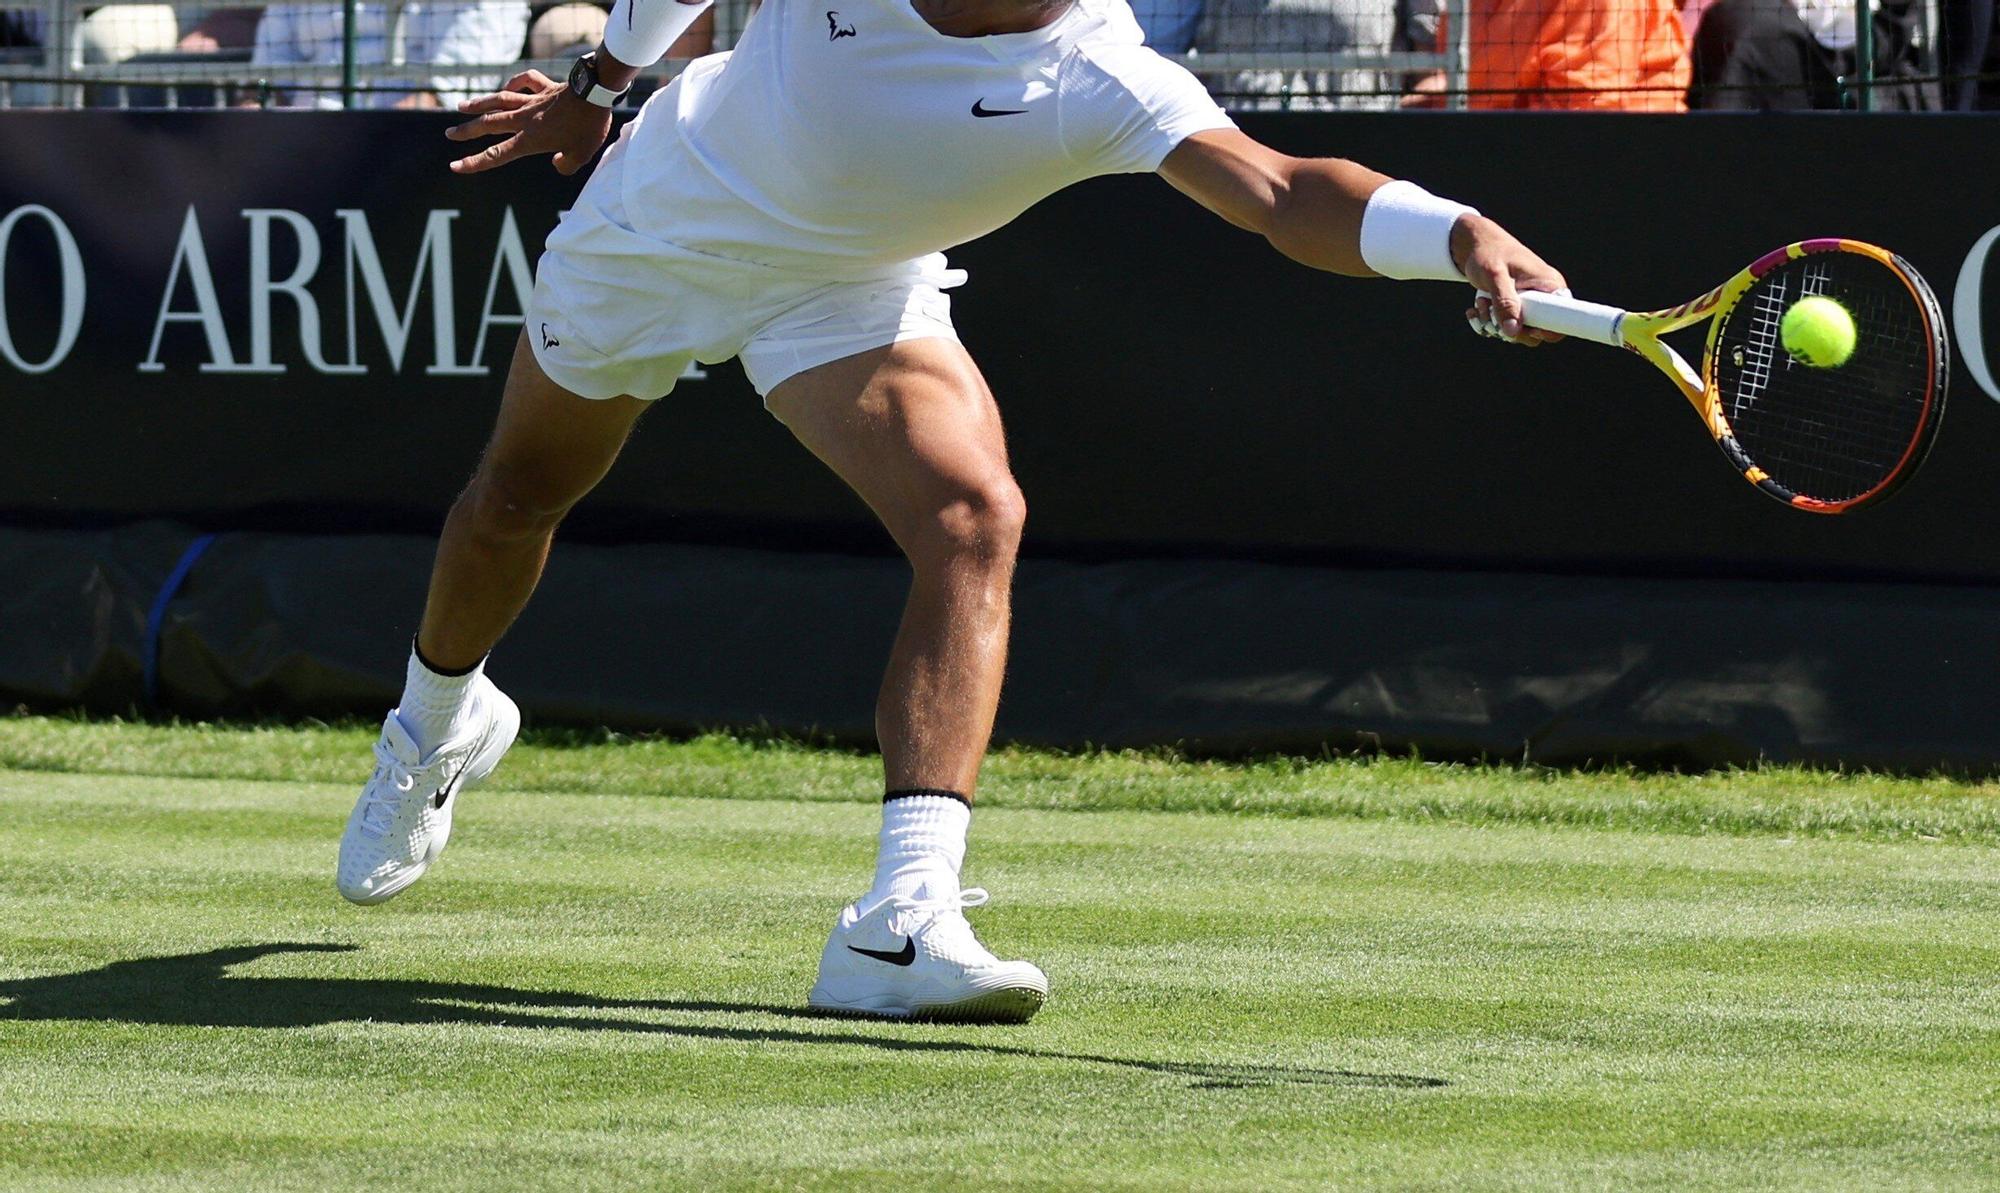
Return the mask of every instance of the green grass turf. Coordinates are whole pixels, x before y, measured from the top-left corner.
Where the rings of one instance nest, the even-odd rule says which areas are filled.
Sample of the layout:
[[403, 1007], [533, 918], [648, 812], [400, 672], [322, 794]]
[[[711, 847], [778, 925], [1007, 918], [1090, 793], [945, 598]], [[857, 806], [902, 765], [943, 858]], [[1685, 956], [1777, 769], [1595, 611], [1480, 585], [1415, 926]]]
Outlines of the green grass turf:
[[350, 908], [331, 891], [334, 845], [366, 760], [367, 731], [174, 728], [25, 719], [0, 721], [0, 1187], [145, 1188], [1355, 1188], [1990, 1188], [2000, 1181], [2000, 850], [1991, 787], [1778, 771], [1699, 777], [1552, 774], [1386, 762], [1194, 764], [1163, 757], [1006, 754], [996, 760], [966, 874], [996, 896], [974, 919], [989, 942], [1050, 970], [1054, 1000], [1025, 1028], [908, 1026], [808, 1017], [800, 1009], [829, 917], [865, 876], [872, 846], [874, 762], [858, 755], [728, 741], [526, 745], [464, 803], [452, 852], [430, 878], [386, 907]]
[[[1668, 832], [1852, 836], [1878, 840], [1919, 839], [2000, 845], [2000, 783], [1827, 772], [1781, 766], [1686, 776], [1617, 770], [1589, 773], [1435, 764], [1403, 758], [1268, 759], [1245, 763], [1190, 761], [1165, 753], [1068, 754], [1004, 748], [988, 759], [979, 798], [987, 808], [1212, 812], [1474, 824], [1542, 824]], [[529, 734], [511, 752], [489, 789], [779, 800], [869, 800], [880, 795], [880, 762], [872, 756], [775, 741], [715, 736], [679, 741], [543, 730]], [[93, 722], [64, 718], [0, 716], [0, 769], [353, 784], [379, 726], [261, 727]]]

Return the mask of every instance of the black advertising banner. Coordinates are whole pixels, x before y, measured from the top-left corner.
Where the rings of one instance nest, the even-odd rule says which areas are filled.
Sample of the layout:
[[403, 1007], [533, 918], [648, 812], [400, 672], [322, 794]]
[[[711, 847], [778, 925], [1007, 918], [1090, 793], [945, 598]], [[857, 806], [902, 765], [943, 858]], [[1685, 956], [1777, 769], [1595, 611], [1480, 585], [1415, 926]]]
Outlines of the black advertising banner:
[[[1259, 559], [1681, 574], [2000, 581], [2000, 536], [1990, 530], [2000, 448], [2000, 120], [1976, 115], [1246, 115], [1245, 130], [1289, 152], [1349, 156], [1482, 206], [1564, 268], [1580, 296], [1642, 308], [1695, 296], [1772, 246], [1815, 235], [1882, 242], [1917, 264], [1940, 294], [1957, 346], [1951, 403], [1930, 465], [1884, 507], [1834, 519], [1788, 512], [1734, 477], [1674, 391], [1643, 362], [1590, 345], [1521, 352], [1467, 334], [1454, 287], [1335, 279], [1295, 266], [1149, 177], [1100, 180], [1051, 199], [1003, 231], [952, 254], [973, 280], [953, 295], [958, 326], [1000, 396], [1030, 510], [1030, 552], [1085, 557], [1205, 554]], [[0, 519], [19, 525], [100, 525], [171, 516], [213, 529], [430, 531], [469, 472], [491, 417], [541, 241], [579, 185], [538, 162], [471, 179], [450, 175], [443, 120], [420, 113], [3, 113], [0, 128]], [[737, 368], [726, 364], [689, 379], [646, 420], [613, 475], [570, 523], [576, 538], [881, 549], [867, 516], [762, 410]]]

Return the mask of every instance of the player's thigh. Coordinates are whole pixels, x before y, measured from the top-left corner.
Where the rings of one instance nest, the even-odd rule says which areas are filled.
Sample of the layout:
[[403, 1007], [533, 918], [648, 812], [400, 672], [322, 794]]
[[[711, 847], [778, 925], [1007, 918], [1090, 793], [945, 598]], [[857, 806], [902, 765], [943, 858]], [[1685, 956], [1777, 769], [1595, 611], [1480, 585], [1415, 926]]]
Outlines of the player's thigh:
[[867, 503], [905, 550], [915, 556], [942, 547], [1012, 544], [991, 541], [1017, 537], [1026, 510], [1009, 468], [1000, 413], [978, 367], [956, 340], [934, 337], [901, 341], [810, 369], [781, 383], [766, 397], [769, 410]]
[[516, 505], [524, 516], [559, 514], [591, 490], [607, 472], [621, 450], [635, 421], [651, 403], [627, 396], [593, 400], [572, 393], [549, 378], [538, 364], [524, 336], [517, 344], [496, 423], [475, 478], [474, 487], [496, 503]]

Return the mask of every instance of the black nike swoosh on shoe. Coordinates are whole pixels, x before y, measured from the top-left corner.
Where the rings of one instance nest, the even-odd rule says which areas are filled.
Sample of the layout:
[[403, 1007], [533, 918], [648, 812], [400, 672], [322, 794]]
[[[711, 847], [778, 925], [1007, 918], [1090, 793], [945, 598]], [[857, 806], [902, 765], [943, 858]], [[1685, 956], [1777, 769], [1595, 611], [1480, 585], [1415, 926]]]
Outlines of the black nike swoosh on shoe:
[[1026, 109], [1014, 110], [1004, 110], [988, 109], [983, 106], [983, 96], [980, 100], [976, 100], [971, 109], [971, 113], [974, 117], [987, 118], [1026, 113]]
[[852, 951], [865, 956], [894, 965], [906, 967], [914, 963], [916, 951], [913, 937], [905, 937], [902, 949], [898, 951], [875, 950], [851, 946], [846, 946]]
[[443, 809], [465, 772], [466, 767], [462, 765], [434, 794], [432, 802], [435, 809]]

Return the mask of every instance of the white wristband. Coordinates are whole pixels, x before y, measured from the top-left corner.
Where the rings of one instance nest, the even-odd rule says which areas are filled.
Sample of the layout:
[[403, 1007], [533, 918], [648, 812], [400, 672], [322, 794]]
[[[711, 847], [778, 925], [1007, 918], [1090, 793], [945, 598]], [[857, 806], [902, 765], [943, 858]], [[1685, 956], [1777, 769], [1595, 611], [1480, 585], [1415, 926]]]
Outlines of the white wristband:
[[1453, 261], [1450, 247], [1451, 231], [1461, 216], [1478, 213], [1474, 208], [1435, 196], [1410, 181], [1396, 179], [1374, 190], [1364, 210], [1360, 234], [1360, 253], [1365, 264], [1377, 273], [1393, 279], [1463, 280], [1463, 273]]
[[713, 0], [616, 0], [604, 31], [604, 47], [622, 64], [643, 68], [657, 63], [711, 4]]

